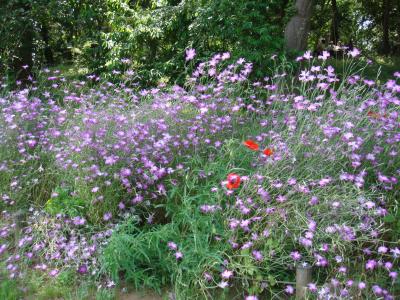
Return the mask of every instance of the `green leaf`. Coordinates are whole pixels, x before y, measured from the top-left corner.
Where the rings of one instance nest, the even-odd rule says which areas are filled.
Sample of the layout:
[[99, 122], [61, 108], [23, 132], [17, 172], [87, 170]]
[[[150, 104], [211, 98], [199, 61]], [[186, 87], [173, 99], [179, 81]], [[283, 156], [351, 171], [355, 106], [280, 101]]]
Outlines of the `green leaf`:
[[383, 220], [384, 220], [384, 222], [388, 223], [392, 223], [396, 221], [396, 217], [394, 215], [390, 214], [389, 214], [385, 216]]
[[268, 275], [268, 282], [269, 282], [271, 286], [275, 286], [277, 282], [276, 283], [276, 279], [271, 275]]

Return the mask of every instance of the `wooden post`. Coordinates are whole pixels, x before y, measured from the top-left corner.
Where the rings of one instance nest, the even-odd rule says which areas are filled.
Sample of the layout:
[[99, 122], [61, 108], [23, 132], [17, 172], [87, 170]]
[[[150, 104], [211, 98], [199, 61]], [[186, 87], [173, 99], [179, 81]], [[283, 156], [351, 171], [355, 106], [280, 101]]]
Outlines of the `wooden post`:
[[312, 282], [312, 268], [309, 264], [305, 263], [301, 264], [296, 267], [296, 299], [305, 299], [306, 292], [307, 288], [307, 285]]

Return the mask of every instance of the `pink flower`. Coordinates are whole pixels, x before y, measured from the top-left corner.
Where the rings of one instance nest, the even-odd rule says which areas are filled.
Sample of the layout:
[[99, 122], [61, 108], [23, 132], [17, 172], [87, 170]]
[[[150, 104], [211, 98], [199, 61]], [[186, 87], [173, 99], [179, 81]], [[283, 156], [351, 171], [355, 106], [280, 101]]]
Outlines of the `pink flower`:
[[190, 61], [191, 60], [195, 57], [196, 53], [195, 49], [191, 48], [190, 48], [186, 50], [186, 61]]
[[309, 283], [308, 285], [308, 289], [312, 292], [316, 292], [317, 291], [317, 287], [315, 283]]
[[360, 55], [361, 52], [356, 48], [352, 49], [354, 50], [348, 52], [348, 55], [354, 58]]
[[79, 267], [77, 271], [79, 274], [86, 274], [88, 270], [88, 269], [86, 265], [83, 265], [79, 266]]
[[296, 261], [300, 260], [302, 256], [301, 255], [298, 251], [292, 251], [290, 255], [293, 260]]
[[254, 250], [252, 253], [253, 256], [256, 261], [261, 261], [263, 260], [263, 256], [261, 252], [257, 250]]
[[322, 55], [318, 56], [318, 59], [324, 60], [324, 61], [330, 57], [330, 53], [328, 51], [324, 51], [323, 50]]
[[28, 139], [27, 144], [29, 148], [34, 148], [37, 143], [36, 140], [29, 140]]
[[108, 212], [104, 214], [103, 219], [105, 221], [109, 221], [112, 217], [112, 213], [110, 212]]
[[393, 278], [391, 279], [394, 280], [397, 278], [398, 274], [397, 272], [393, 271], [391, 272], [389, 272], [389, 277]]
[[167, 243], [168, 248], [172, 250], [177, 250], [177, 244], [171, 241]]
[[233, 276], [233, 272], [229, 270], [226, 270], [221, 273], [222, 278], [227, 279], [228, 279]]
[[222, 54], [221, 58], [222, 60], [226, 60], [230, 58], [230, 53], [228, 52], [226, 52]]
[[208, 273], [206, 273], [208, 272], [204, 273], [204, 279], [207, 281], [211, 281], [212, 280], [212, 276]]
[[2, 244], [1, 246], [0, 244], [0, 255], [7, 250], [7, 245], [6, 244]]
[[178, 250], [175, 254], [176, 260], [179, 260], [183, 258], [183, 253], [179, 251]]
[[388, 252], [388, 248], [385, 246], [380, 246], [378, 249], [378, 253], [387, 253]]
[[311, 53], [311, 51], [306, 51], [303, 56], [304, 59], [309, 60], [313, 57]]
[[313, 205], [317, 205], [319, 201], [317, 197], [316, 196], [312, 196], [309, 202], [309, 204], [313, 206]]
[[129, 177], [132, 173], [132, 171], [131, 170], [127, 168], [123, 168], [120, 173], [122, 177]]
[[294, 293], [294, 289], [293, 286], [289, 285], [287, 285], [284, 291], [288, 294], [290, 295]]
[[396, 248], [391, 249], [390, 251], [392, 254], [394, 258], [396, 258], [400, 257], [400, 249], [396, 247]]
[[59, 271], [58, 269], [54, 269], [49, 272], [49, 276], [54, 277], [56, 277], [58, 275]]
[[376, 267], [377, 263], [375, 260], [368, 260], [368, 262], [366, 264], [365, 268], [368, 270], [372, 270]]

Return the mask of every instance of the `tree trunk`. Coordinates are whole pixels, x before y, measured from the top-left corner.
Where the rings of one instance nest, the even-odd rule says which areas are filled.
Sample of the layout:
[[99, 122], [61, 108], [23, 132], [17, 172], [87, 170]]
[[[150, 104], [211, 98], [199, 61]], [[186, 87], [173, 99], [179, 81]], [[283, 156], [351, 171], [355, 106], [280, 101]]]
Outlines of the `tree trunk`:
[[382, 54], [389, 54], [390, 52], [389, 32], [389, 24], [390, 4], [390, 0], [384, 0], [383, 3], [383, 31], [382, 50]]
[[50, 41], [49, 32], [47, 24], [43, 23], [41, 27], [41, 36], [45, 46], [44, 47], [44, 54], [46, 62], [49, 65], [53, 65], [54, 63], [54, 57], [52, 49], [50, 45]]
[[306, 50], [311, 16], [312, 12], [312, 0], [296, 0], [297, 14], [290, 20], [285, 29], [285, 43], [287, 48], [293, 50], [301, 51]]
[[21, 81], [21, 86], [24, 87], [31, 83], [33, 60], [33, 44], [34, 32], [33, 25], [29, 17], [31, 7], [28, 1], [25, 3], [19, 3], [19, 7], [24, 11], [26, 23], [21, 28], [20, 44], [15, 51], [15, 55], [13, 65], [13, 71], [16, 76], [16, 80]]
[[330, 36], [330, 40], [332, 41], [334, 45], [338, 45], [339, 39], [339, 17], [337, 5], [337, 1], [335, 0], [331, 0], [332, 15], [332, 19]]

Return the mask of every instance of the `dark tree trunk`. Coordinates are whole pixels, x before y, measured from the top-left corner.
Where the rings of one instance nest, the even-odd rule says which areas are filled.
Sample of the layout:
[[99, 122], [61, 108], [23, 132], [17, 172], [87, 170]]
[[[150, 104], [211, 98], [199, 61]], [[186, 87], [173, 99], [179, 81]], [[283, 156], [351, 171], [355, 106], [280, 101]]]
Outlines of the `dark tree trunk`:
[[33, 76], [32, 72], [33, 60], [33, 46], [34, 32], [33, 25], [29, 16], [31, 8], [30, 4], [28, 1], [24, 3], [19, 2], [19, 8], [23, 9], [25, 15], [24, 17], [25, 21], [21, 28], [20, 45], [15, 49], [15, 53], [13, 63], [13, 71], [16, 76], [16, 80], [21, 81], [21, 86], [24, 87], [30, 83]]
[[389, 54], [390, 52], [389, 32], [389, 25], [390, 5], [390, 0], [384, 0], [383, 3], [383, 25], [382, 23], [383, 28], [383, 32], [382, 49], [382, 54]]
[[337, 1], [335, 0], [331, 0], [332, 16], [331, 30], [330, 35], [330, 40], [334, 43], [332, 44], [337, 45], [339, 40], [339, 15], [337, 5]]
[[285, 29], [285, 43], [287, 48], [293, 50], [301, 51], [307, 49], [307, 44], [310, 22], [312, 11], [312, 0], [296, 0], [296, 4], [297, 14], [290, 20]]
[[49, 65], [53, 65], [54, 63], [54, 57], [53, 52], [50, 45], [50, 39], [49, 32], [47, 24], [42, 24], [41, 29], [41, 36], [45, 45], [44, 50], [44, 54], [46, 62]]
[[281, 5], [279, 14], [280, 22], [283, 23], [284, 17], [285, 19], [287, 5], [288, 5], [289, 0], [283, 0]]
[[25, 28], [21, 36], [22, 40], [21, 39], [21, 44], [17, 50], [16, 48], [16, 55], [14, 65], [14, 71], [16, 75], [17, 73], [16, 79], [22, 82], [22, 85], [25, 86], [29, 83], [32, 75], [33, 57], [33, 28], [28, 24]]
[[149, 61], [154, 61], [156, 59], [157, 51], [157, 46], [158, 44], [156, 39], [152, 39], [152, 38], [148, 41], [149, 57]]

